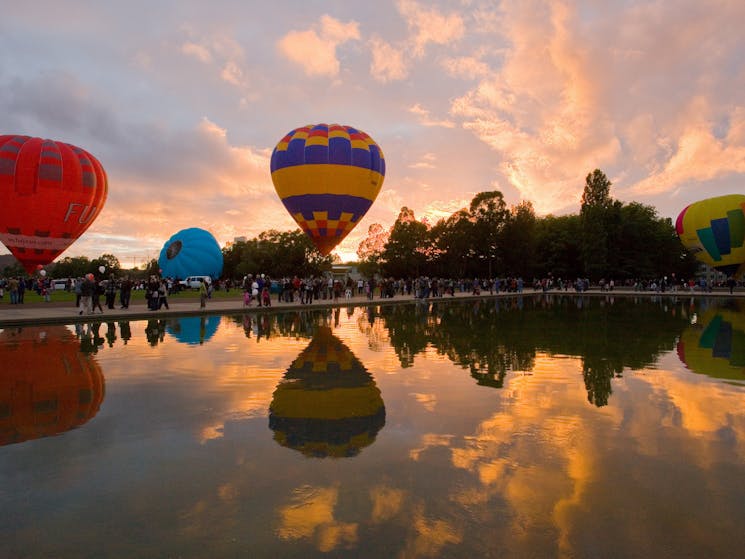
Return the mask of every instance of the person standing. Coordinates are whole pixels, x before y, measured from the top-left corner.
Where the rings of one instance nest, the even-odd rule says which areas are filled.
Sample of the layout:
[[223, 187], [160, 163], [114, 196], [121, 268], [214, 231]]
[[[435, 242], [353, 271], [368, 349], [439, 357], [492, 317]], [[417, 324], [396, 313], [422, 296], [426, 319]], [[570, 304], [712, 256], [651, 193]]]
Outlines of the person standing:
[[164, 306], [167, 310], [169, 308], [167, 297], [168, 295], [168, 290], [167, 283], [165, 279], [161, 279], [160, 284], [158, 290], [158, 310]]
[[116, 294], [117, 287], [115, 277], [111, 273], [105, 287], [105, 298], [108, 309], [114, 309]]
[[26, 288], [26, 280], [23, 278], [19, 278], [18, 285], [18, 290], [17, 303], [19, 304], [23, 304], [24, 302], [24, 296]]
[[93, 284], [92, 295], [92, 313], [94, 313], [97, 307], [102, 314], [104, 312], [101, 303], [100, 298], [104, 291], [104, 288], [95, 278], [91, 280]]
[[74, 287], [76, 297], [76, 301], [75, 305], [77, 309], [81, 307], [82, 290], [82, 285], [85, 280], [85, 278], [78, 277], [75, 282]]
[[206, 302], [208, 294], [207, 286], [205, 280], [200, 280], [200, 286], [199, 290], [200, 298], [200, 308], [206, 308]]
[[80, 308], [79, 315], [87, 314], [92, 314], [92, 297], [95, 286], [91, 280], [90, 274], [78, 282], [80, 285]]
[[131, 293], [133, 286], [132, 281], [128, 278], [130, 277], [125, 275], [120, 285], [120, 300], [122, 309], [128, 309], [131, 297]]
[[18, 296], [19, 280], [15, 277], [11, 277], [8, 283], [8, 287], [10, 295], [10, 304], [18, 304]]

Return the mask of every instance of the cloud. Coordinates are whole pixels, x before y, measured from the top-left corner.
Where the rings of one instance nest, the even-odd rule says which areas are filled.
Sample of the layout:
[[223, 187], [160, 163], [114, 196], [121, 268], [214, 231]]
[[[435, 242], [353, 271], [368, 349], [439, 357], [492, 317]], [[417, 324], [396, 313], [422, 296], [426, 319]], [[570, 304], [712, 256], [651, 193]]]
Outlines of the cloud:
[[307, 30], [301, 31], [290, 31], [277, 44], [280, 53], [295, 64], [302, 66], [307, 76], [322, 76], [335, 77], [340, 73], [340, 64], [336, 51], [338, 47], [348, 41], [360, 39], [359, 24], [354, 21], [344, 23], [328, 15], [322, 15], [318, 24]]
[[685, 115], [686, 126], [677, 136], [674, 147], [670, 147], [663, 138], [658, 138], [658, 144], [666, 146], [669, 152], [661, 169], [652, 171], [648, 177], [635, 184], [631, 189], [632, 194], [656, 194], [671, 191], [683, 184], [694, 181], [703, 182], [724, 176], [745, 173], [745, 107], [738, 107], [731, 113], [724, 138], [716, 138], [709, 116], [711, 111], [706, 100], [698, 97], [691, 104]]
[[192, 42], [185, 42], [181, 47], [181, 52], [188, 56], [195, 58], [201, 62], [207, 63], [211, 62], [212, 58], [210, 51], [205, 46]]
[[462, 17], [458, 13], [443, 14], [435, 8], [426, 8], [414, 0], [399, 0], [397, 7], [402, 16], [406, 19], [408, 27], [412, 32], [412, 53], [415, 58], [423, 55], [428, 44], [446, 45], [457, 41], [464, 35], [465, 27]]
[[402, 80], [408, 76], [409, 71], [403, 48], [396, 47], [377, 36], [373, 36], [369, 42], [372, 58], [370, 69], [371, 76], [378, 81], [383, 83], [391, 81]]
[[443, 60], [442, 65], [448, 75], [457, 78], [473, 79], [486, 77], [490, 73], [490, 69], [489, 65], [478, 58], [473, 56], [463, 56], [461, 57], [448, 57]]
[[422, 155], [421, 159], [409, 165], [409, 168], [416, 169], [432, 169], [436, 168], [436, 161], [437, 157], [435, 153], [426, 153]]
[[450, 120], [439, 120], [430, 118], [429, 110], [425, 109], [418, 103], [409, 108], [409, 112], [419, 117], [419, 122], [424, 126], [435, 126], [447, 128], [451, 128], [455, 127], [455, 123]]
[[[535, 6], [509, 5], [503, 12], [503, 33], [509, 38], [510, 44], [505, 53], [504, 64], [492, 72], [475, 87], [452, 102], [451, 114], [461, 119], [462, 125], [503, 156], [500, 171], [523, 198], [533, 202], [537, 212], [548, 212], [576, 204], [583, 185], [582, 178], [587, 171], [614, 162], [620, 151], [619, 142], [610, 123], [599, 106], [596, 83], [591, 79], [590, 65], [584, 48], [575, 37], [574, 14], [567, 6], [557, 3], [536, 12]], [[546, 45], [540, 49], [535, 48], [536, 44]]]

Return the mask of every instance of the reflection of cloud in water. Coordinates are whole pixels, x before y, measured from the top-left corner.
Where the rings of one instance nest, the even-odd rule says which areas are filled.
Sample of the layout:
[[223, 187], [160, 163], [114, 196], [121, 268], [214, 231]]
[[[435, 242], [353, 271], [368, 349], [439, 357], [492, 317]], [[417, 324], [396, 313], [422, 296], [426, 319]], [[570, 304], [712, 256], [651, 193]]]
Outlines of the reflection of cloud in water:
[[0, 334], [0, 362], [2, 369], [0, 376], [0, 444], [9, 444], [59, 434], [82, 425], [96, 415], [104, 398], [104, 378], [100, 367], [93, 356], [80, 350], [81, 344], [65, 326], [45, 326], [3, 330]]
[[371, 517], [371, 522], [376, 523], [385, 522], [395, 517], [400, 512], [403, 505], [404, 497], [404, 491], [382, 485], [371, 488], [370, 495], [373, 505]]
[[362, 364], [342, 342], [334, 335], [329, 327], [321, 326], [306, 349], [296, 358], [275, 390], [270, 408], [269, 426], [275, 433], [274, 437], [281, 445], [296, 449], [309, 456], [326, 457], [355, 456], [363, 448], [371, 444], [385, 423], [385, 407], [380, 392], [372, 377]]
[[213, 337], [217, 330], [222, 316], [210, 316], [208, 317], [196, 316], [194, 317], [185, 317], [169, 320], [167, 328], [168, 333], [180, 342], [191, 345], [201, 344]]
[[335, 519], [334, 512], [338, 499], [339, 487], [315, 487], [305, 486], [295, 490], [291, 503], [279, 509], [280, 524], [277, 532], [279, 537], [286, 540], [311, 539], [319, 550], [323, 552], [328, 552], [340, 547], [351, 549], [356, 546], [358, 538], [358, 523], [344, 523]]

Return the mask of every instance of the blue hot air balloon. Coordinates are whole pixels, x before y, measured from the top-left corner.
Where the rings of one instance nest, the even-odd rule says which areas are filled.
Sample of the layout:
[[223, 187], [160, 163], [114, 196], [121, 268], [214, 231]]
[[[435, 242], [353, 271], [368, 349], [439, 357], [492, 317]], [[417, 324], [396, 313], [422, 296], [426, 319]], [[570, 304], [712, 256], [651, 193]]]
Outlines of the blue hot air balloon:
[[209, 276], [215, 279], [221, 275], [223, 267], [223, 254], [214, 236], [206, 230], [198, 228], [189, 228], [180, 231], [174, 235], [166, 242], [161, 251], [158, 262], [162, 275], [175, 278], [183, 278], [200, 275]]

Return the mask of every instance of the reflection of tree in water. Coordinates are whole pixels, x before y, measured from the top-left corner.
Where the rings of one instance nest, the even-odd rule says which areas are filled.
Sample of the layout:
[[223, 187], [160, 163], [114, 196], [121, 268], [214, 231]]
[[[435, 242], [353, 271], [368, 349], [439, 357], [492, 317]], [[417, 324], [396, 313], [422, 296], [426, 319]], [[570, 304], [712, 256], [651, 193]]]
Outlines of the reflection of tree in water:
[[332, 315], [332, 309], [326, 308], [321, 308], [314, 310], [306, 310], [275, 313], [247, 313], [231, 316], [230, 320], [243, 328], [246, 337], [258, 340], [274, 337], [293, 338], [300, 339], [304, 338], [311, 339], [316, 324], [323, 321], [330, 322]]
[[620, 376], [624, 368], [639, 369], [653, 364], [661, 353], [673, 349], [674, 341], [686, 324], [687, 306], [681, 301], [643, 298], [618, 305], [609, 297], [578, 297], [566, 295], [551, 294], [500, 299], [484, 299], [466, 305], [439, 301], [430, 305], [419, 304], [412, 319], [410, 306], [387, 306], [381, 314], [390, 333], [390, 340], [403, 366], [411, 366], [417, 354], [430, 345], [438, 352], [469, 371], [479, 384], [500, 388], [508, 371], [532, 371], [537, 353], [573, 355], [582, 358], [584, 380], [590, 402], [598, 406], [606, 405], [612, 392], [611, 381], [614, 376]]
[[409, 305], [383, 305], [378, 310], [378, 314], [383, 320], [388, 331], [389, 340], [398, 358], [402, 369], [412, 366], [415, 355], [423, 351], [427, 347], [431, 333], [436, 320], [429, 309], [429, 305], [425, 303], [418, 303], [413, 306]]
[[274, 432], [274, 438], [281, 445], [298, 450], [307, 456], [322, 457], [346, 457], [356, 455], [365, 447], [371, 444], [385, 423], [385, 409], [381, 394], [371, 375], [341, 340], [336, 337], [328, 326], [319, 326], [308, 347], [296, 358], [275, 390], [270, 407], [269, 426]]

